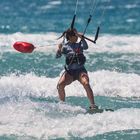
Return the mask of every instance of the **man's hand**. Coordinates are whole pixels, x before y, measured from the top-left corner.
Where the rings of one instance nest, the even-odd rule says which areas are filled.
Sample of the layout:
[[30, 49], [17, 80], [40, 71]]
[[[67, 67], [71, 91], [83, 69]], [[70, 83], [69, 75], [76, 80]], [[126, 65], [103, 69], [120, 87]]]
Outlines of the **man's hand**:
[[84, 37], [82, 33], [77, 32], [76, 35], [77, 36], [82, 39], [84, 39]]

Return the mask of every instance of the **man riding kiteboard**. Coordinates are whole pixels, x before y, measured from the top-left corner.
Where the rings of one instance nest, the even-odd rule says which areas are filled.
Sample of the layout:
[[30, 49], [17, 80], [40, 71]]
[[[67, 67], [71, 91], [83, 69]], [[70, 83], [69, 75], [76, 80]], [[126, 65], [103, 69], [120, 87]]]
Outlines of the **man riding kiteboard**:
[[[90, 104], [90, 109], [98, 108], [97, 107], [95, 104], [93, 92], [90, 86], [89, 81], [89, 77], [84, 65], [86, 61], [86, 58], [83, 53], [84, 50], [88, 49], [88, 44], [80, 33], [78, 33], [76, 29], [69, 29], [65, 32], [64, 36], [66, 37], [67, 43], [63, 42], [58, 45], [57, 53], [56, 54], [56, 58], [57, 58], [61, 57], [62, 53], [64, 55], [66, 59], [65, 70], [60, 79], [57, 86], [58, 91], [59, 95], [59, 99], [62, 101], [65, 101], [65, 87], [73, 82], [73, 81], [78, 80], [83, 86], [87, 94]], [[82, 40], [79, 42], [77, 42], [78, 38], [78, 37]]]

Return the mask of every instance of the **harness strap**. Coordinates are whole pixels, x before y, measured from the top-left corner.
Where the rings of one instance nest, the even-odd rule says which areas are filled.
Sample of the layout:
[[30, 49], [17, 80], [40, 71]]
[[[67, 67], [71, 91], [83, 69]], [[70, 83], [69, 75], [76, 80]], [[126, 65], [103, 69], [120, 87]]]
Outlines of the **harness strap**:
[[71, 56], [67, 56], [66, 59], [66, 63], [68, 66], [74, 63], [76, 63], [80, 65], [83, 65], [85, 63], [86, 59], [87, 58], [83, 55], [85, 54], [75, 54]]

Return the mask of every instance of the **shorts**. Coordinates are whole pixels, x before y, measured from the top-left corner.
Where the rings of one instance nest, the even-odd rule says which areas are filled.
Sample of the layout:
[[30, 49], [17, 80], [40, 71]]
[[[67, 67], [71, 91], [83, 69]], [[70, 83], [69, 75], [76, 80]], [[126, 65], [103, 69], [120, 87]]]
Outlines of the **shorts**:
[[86, 71], [85, 67], [81, 67], [83, 68], [75, 69], [65, 69], [68, 74], [72, 76], [74, 81], [79, 79], [79, 76], [82, 72], [87, 74], [87, 69]]

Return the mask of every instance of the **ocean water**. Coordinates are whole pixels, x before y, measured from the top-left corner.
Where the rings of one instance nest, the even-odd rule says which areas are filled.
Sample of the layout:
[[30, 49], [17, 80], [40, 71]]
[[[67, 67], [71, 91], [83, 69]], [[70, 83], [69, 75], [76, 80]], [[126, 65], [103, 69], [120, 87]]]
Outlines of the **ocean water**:
[[[64, 57], [55, 60], [55, 53], [57, 45], [63, 40], [57, 40], [61, 33], [69, 27], [74, 14], [75, 8], [76, 0], [69, 1], [65, 0], [0, 0], [0, 140], [140, 140], [140, 134], [140, 51], [140, 0], [97, 0], [97, 6], [93, 13], [91, 21], [87, 29], [86, 36], [93, 39], [98, 25], [101, 22], [99, 37], [96, 44], [88, 42], [89, 48], [85, 53], [87, 60], [86, 65], [90, 79], [91, 86], [94, 92], [96, 104], [102, 108], [112, 108], [114, 112], [106, 111], [102, 113], [92, 114], [86, 113], [89, 106], [88, 100], [85, 92], [82, 86], [76, 81], [66, 87], [66, 103], [59, 102], [56, 86], [59, 79], [63, 71]], [[92, 0], [87, 1], [83, 0], [79, 0], [75, 25], [79, 32], [83, 32], [90, 12]], [[34, 44], [37, 48], [30, 54], [24, 54], [16, 51], [12, 45], [17, 41], [25, 41]], [[104, 15], [102, 17], [102, 11], [105, 9]]]

